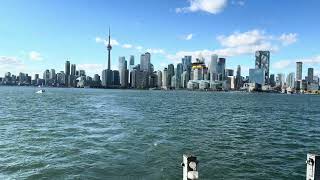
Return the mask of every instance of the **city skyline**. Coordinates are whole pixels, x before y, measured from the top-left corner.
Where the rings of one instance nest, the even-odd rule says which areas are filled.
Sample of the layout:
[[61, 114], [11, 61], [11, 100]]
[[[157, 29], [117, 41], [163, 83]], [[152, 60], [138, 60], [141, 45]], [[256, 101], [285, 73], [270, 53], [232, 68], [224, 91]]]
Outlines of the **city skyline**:
[[[78, 66], [76, 68], [86, 70], [88, 75], [92, 76], [96, 73], [100, 74], [107, 66], [106, 48], [104, 44], [108, 36], [108, 27], [112, 26], [112, 36], [111, 43], [113, 47], [111, 55], [111, 69], [118, 69], [118, 58], [125, 55], [128, 61], [130, 55], [134, 55], [137, 61], [141, 54], [149, 51], [152, 55], [152, 62], [156, 70], [161, 70], [170, 63], [177, 64], [184, 55], [192, 55], [194, 59], [201, 54], [208, 61], [213, 53], [227, 58], [226, 67], [236, 70], [238, 64], [241, 64], [242, 74], [249, 75], [249, 69], [253, 67], [254, 58], [252, 54], [257, 50], [271, 50], [270, 63], [270, 73], [276, 74], [280, 72], [287, 74], [295, 71], [295, 62], [300, 61], [304, 62], [302, 78], [307, 76], [306, 68], [314, 67], [313, 75], [319, 75], [320, 64], [319, 47], [315, 45], [319, 37], [314, 33], [318, 26], [315, 22], [318, 12], [314, 9], [320, 3], [316, 1], [288, 3], [282, 1], [275, 5], [267, 1], [256, 2], [223, 0], [215, 1], [205, 0], [156, 2], [140, 1], [136, 2], [128, 1], [111, 1], [107, 3], [102, 1], [93, 1], [87, 8], [85, 1], [77, 1], [77, 6], [72, 6], [76, 1], [68, 1], [63, 8], [59, 2], [45, 1], [41, 2], [31, 1], [26, 2], [14, 0], [6, 2], [0, 7], [1, 33], [0, 39], [2, 43], [0, 50], [0, 75], [9, 71], [15, 74], [22, 72], [27, 72], [31, 75], [42, 74], [45, 69], [63, 70], [63, 64], [67, 58]], [[262, 7], [273, 10], [267, 17], [256, 10]], [[301, 17], [297, 17], [295, 11], [307, 9]], [[115, 11], [110, 7], [123, 7], [123, 13]], [[207, 8], [198, 3], [205, 1], [212, 5]], [[280, 14], [280, 10], [286, 8], [286, 15]], [[25, 17], [16, 16], [16, 12], [21, 12]], [[142, 4], [146, 6], [142, 12]], [[51, 22], [56, 18], [58, 22]], [[23, 7], [28, 7], [26, 11]]]

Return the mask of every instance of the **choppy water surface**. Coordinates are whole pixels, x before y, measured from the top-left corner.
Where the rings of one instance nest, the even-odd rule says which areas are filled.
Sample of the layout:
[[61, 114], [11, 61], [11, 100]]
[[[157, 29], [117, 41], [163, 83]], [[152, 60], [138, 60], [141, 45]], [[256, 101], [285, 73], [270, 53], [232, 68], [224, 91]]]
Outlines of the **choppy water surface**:
[[35, 94], [36, 88], [10, 87], [0, 87], [0, 179], [162, 179], [182, 179], [182, 169], [180, 165], [183, 153], [189, 152], [198, 156], [201, 179], [304, 179], [306, 154], [310, 152], [320, 152], [320, 96], [303, 95], [262, 94], [172, 91], [100, 90], [96, 89], [49, 89], [43, 94]]

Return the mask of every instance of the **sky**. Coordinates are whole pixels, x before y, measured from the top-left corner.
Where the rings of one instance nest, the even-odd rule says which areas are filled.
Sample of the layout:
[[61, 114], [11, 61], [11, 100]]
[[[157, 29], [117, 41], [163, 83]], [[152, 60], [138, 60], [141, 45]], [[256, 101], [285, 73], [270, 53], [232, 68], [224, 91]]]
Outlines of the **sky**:
[[243, 75], [248, 75], [249, 68], [254, 68], [255, 50], [271, 50], [270, 67], [270, 73], [286, 73], [295, 72], [295, 61], [303, 61], [303, 75], [307, 75], [307, 68], [313, 67], [316, 75], [320, 75], [320, 38], [319, 34], [320, 0], [284, 0], [278, 1], [264, 0], [107, 0], [3, 0], [0, 3], [0, 78], [8, 71], [16, 74], [22, 71], [31, 75], [38, 73], [42, 75], [46, 69], [54, 69], [58, 72], [63, 70], [66, 59], [77, 65], [77, 69], [83, 69], [91, 76], [95, 73], [101, 74], [102, 70], [106, 68], [107, 58], [106, 39], [108, 35], [108, 27], [110, 27], [112, 43], [111, 62], [113, 69], [118, 69], [118, 56], [125, 56], [128, 61], [130, 55], [135, 55], [135, 64], [139, 63], [141, 53], [151, 52], [151, 61], [154, 65], [156, 70], [161, 70], [171, 63], [176, 64], [180, 62], [182, 57], [186, 55], [192, 55], [194, 60], [198, 57], [204, 57], [208, 63], [212, 53], [227, 58], [225, 66], [229, 69], [236, 69], [237, 65], [241, 65]]

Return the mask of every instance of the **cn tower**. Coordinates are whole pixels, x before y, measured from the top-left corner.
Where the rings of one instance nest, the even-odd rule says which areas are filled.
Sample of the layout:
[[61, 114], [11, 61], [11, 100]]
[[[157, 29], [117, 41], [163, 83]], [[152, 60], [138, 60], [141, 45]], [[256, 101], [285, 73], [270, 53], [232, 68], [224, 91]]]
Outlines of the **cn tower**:
[[109, 26], [109, 31], [108, 44], [107, 48], [108, 52], [108, 70], [111, 70], [111, 63], [110, 56], [112, 48], [111, 44], [110, 43], [110, 28]]

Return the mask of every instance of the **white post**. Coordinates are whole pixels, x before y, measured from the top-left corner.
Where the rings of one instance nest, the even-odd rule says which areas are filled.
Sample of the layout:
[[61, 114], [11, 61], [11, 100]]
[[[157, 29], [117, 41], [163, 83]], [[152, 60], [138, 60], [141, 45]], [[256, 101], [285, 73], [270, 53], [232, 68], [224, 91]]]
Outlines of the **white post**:
[[307, 159], [306, 163], [307, 165], [306, 176], [306, 180], [320, 180], [320, 157], [319, 155], [311, 154], [307, 154]]
[[183, 163], [181, 164], [183, 167], [183, 180], [198, 180], [199, 176], [198, 173], [198, 162], [196, 157], [191, 155], [187, 155], [183, 154]]

